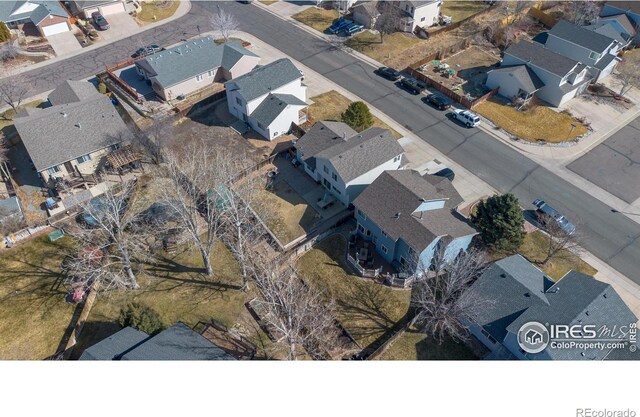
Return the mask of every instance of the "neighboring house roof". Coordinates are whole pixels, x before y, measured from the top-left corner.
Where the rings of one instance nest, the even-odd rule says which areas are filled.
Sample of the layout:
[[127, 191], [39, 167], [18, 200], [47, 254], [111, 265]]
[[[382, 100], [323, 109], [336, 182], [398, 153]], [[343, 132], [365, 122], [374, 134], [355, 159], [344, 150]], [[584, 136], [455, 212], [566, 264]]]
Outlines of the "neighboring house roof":
[[0, 199], [0, 223], [4, 219], [22, 213], [22, 212], [18, 198], [15, 196], [13, 196], [8, 198]]
[[49, 100], [52, 105], [68, 104], [99, 97], [102, 95], [97, 90], [94, 85], [86, 81], [75, 81], [67, 80], [50, 93], [48, 97]]
[[394, 158], [403, 154], [404, 150], [389, 130], [373, 127], [348, 138], [338, 140], [331, 146], [315, 154], [316, 159], [321, 158], [328, 160], [333, 166], [340, 177], [345, 184], [376, 168]]
[[381, 15], [378, 9], [378, 1], [360, 1], [354, 5], [352, 9], [353, 13], [361, 13], [371, 18], [376, 18]]
[[69, 16], [58, 1], [31, 0], [27, 1], [0, 1], [0, 21], [7, 23], [20, 20], [27, 19], [31, 20], [36, 25], [42, 22], [47, 16], [52, 15], [67, 17]]
[[148, 334], [135, 329], [131, 327], [127, 327], [88, 348], [80, 355], [80, 360], [119, 360], [122, 354], [137, 346], [149, 338]]
[[640, 14], [640, 2], [634, 1], [611, 1], [606, 3], [606, 5], [612, 7], [625, 11], [629, 11], [636, 14]]
[[83, 10], [87, 8], [101, 6], [113, 3], [120, 3], [123, 1], [121, 0], [83, 0], [85, 1], [79, 0], [74, 1], [74, 2], [79, 9]]
[[578, 63], [578, 61], [573, 60], [550, 50], [538, 43], [522, 40], [508, 47], [504, 53], [511, 55], [519, 59], [524, 63], [528, 63], [545, 70], [553, 74], [563, 77], [569, 73]]
[[345, 139], [358, 133], [346, 124], [342, 122], [319, 121], [314, 124], [301, 138], [296, 141], [295, 147], [302, 155], [302, 161], [315, 171], [316, 165], [315, 155], [320, 152], [335, 144], [338, 139]]
[[286, 94], [269, 94], [251, 114], [250, 116], [264, 126], [268, 126], [290, 105], [307, 107], [307, 103], [292, 95]]
[[434, 3], [439, 0], [415, 0], [413, 1], [407, 1], [407, 3], [411, 4], [415, 9]]
[[599, 60], [595, 65], [595, 68], [602, 70], [606, 68], [611, 62], [618, 60], [617, 56], [612, 54], [607, 54]]
[[620, 14], [616, 15], [608, 16], [604, 17], [600, 17], [599, 22], [603, 22], [605, 23], [609, 21], [614, 20], [618, 22], [628, 34], [633, 36], [637, 33], [637, 29], [631, 21], [626, 14]]
[[544, 86], [544, 84], [532, 70], [525, 65], [517, 65], [513, 66], [507, 66], [494, 69], [488, 73], [502, 73], [512, 75], [519, 83], [522, 90], [528, 93], [532, 93]]
[[212, 37], [207, 36], [185, 42], [166, 50], [138, 60], [135, 64], [145, 70], [149, 77], [155, 79], [163, 88], [167, 88], [213, 69], [221, 67], [229, 70], [244, 56], [258, 57], [257, 55], [243, 47], [240, 42], [233, 41], [217, 45]]
[[18, 133], [26, 148], [37, 171], [42, 171], [49, 168], [124, 141], [130, 137], [130, 132], [109, 98], [100, 94], [98, 97], [65, 104], [57, 105], [42, 109], [32, 109], [27, 115], [17, 117], [13, 120]]
[[[417, 252], [421, 252], [439, 236], [449, 236], [454, 238], [476, 234], [477, 232], [463, 217], [455, 213], [455, 209], [463, 200], [449, 179], [428, 175], [422, 176], [415, 170], [395, 170], [384, 172], [357, 197], [352, 203], [394, 240], [402, 239]], [[430, 210], [419, 213], [413, 213], [424, 201], [434, 200], [445, 199], [444, 208]]]
[[[578, 272], [572, 271], [556, 282], [519, 255], [514, 255], [496, 262], [488, 268], [469, 289], [465, 295], [474, 299], [491, 301], [492, 305], [484, 307], [475, 313], [474, 321], [481, 326], [499, 342], [503, 342], [508, 332], [516, 334], [522, 325], [530, 321], [553, 324], [595, 324], [598, 328], [603, 325], [611, 327], [635, 323], [637, 319], [610, 285]], [[581, 350], [559, 349], [551, 349], [547, 351], [553, 359], [579, 359], [583, 358], [602, 359], [608, 351], [593, 350], [585, 352], [585, 356], [581, 356]]]
[[584, 27], [588, 29], [605, 36], [622, 44], [626, 44], [630, 40], [630, 36], [626, 33], [618, 31], [610, 22], [600, 22], [596, 24]]
[[303, 77], [302, 73], [295, 66], [288, 58], [283, 58], [262, 66], [257, 67], [250, 72], [225, 83], [226, 90], [239, 90], [243, 98], [248, 102], [267, 94], [276, 89]]
[[172, 326], [147, 340], [122, 355], [122, 360], [235, 360], [235, 358], [187, 326], [183, 323], [178, 322]]
[[576, 25], [565, 20], [561, 20], [549, 31], [549, 35], [555, 36], [559, 38], [583, 47], [594, 52], [603, 53], [611, 44], [614, 40], [606, 36], [588, 29]]

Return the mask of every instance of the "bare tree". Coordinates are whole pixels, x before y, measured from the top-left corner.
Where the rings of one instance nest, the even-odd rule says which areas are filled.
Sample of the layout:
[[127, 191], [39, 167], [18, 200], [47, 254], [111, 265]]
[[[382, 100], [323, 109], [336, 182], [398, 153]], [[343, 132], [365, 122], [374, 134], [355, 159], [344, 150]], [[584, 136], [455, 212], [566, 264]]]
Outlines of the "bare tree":
[[171, 185], [162, 189], [162, 201], [177, 213], [178, 223], [178, 228], [187, 234], [200, 252], [207, 275], [211, 277], [214, 273], [210, 258], [214, 244], [219, 241], [223, 230], [222, 214], [223, 202], [220, 198], [220, 190], [229, 180], [224, 169], [218, 168], [229, 163], [224, 159], [231, 158], [231, 154], [216, 152], [203, 141], [196, 141], [189, 144], [180, 150], [170, 150], [165, 153], [166, 169]]
[[583, 0], [579, 1], [575, 1], [569, 2], [568, 20], [577, 25], [580, 26], [588, 25], [594, 23], [597, 19], [600, 12], [600, 7], [596, 0]]
[[98, 279], [102, 290], [109, 290], [114, 288], [131, 289], [139, 288], [133, 265], [133, 256], [140, 252], [142, 239], [138, 233], [131, 233], [131, 228], [135, 224], [136, 216], [127, 214], [127, 206], [136, 188], [135, 181], [130, 181], [122, 184], [120, 192], [111, 188], [97, 199], [80, 204], [84, 226], [67, 230], [77, 243], [71, 255], [67, 258], [65, 269], [69, 275], [89, 285]]
[[31, 89], [30, 85], [27, 79], [21, 75], [16, 75], [12, 77], [0, 79], [0, 101], [8, 105], [17, 113], [17, 111], [24, 99], [26, 99]]
[[291, 266], [281, 264], [276, 261], [263, 259], [257, 254], [252, 259], [252, 273], [259, 294], [257, 298], [260, 307], [261, 317], [270, 333], [276, 340], [277, 346], [285, 351], [288, 360], [295, 360], [301, 358], [306, 353], [315, 359], [323, 359], [339, 356], [344, 353], [337, 354], [341, 349], [341, 339], [334, 309], [334, 301], [326, 299], [325, 295], [313, 287], [306, 285]]
[[620, 82], [621, 86], [619, 95], [622, 96], [626, 95], [632, 88], [640, 86], [640, 56], [636, 54], [631, 57], [628, 53], [616, 67], [617, 77]]
[[216, 14], [212, 18], [212, 23], [215, 31], [219, 32], [225, 41], [228, 41], [230, 36], [232, 32], [238, 30], [239, 26], [238, 22], [232, 14], [226, 12], [218, 5], [218, 10]]
[[163, 160], [163, 153], [168, 143], [172, 136], [173, 128], [172, 119], [168, 118], [162, 119], [154, 119], [149, 126], [142, 130], [135, 132], [133, 136], [133, 143], [137, 145], [144, 150], [154, 164], [160, 164]]
[[12, 40], [8, 40], [0, 49], [0, 61], [5, 62], [11, 61], [17, 58], [19, 54], [18, 50]]
[[9, 180], [12, 178], [11, 173], [8, 166], [9, 160], [8, 151], [9, 153], [9, 147], [6, 140], [5, 141], [4, 133], [0, 131], [0, 179], [3, 177]]
[[469, 336], [465, 323], [472, 319], [484, 308], [490, 305], [491, 301], [469, 296], [466, 291], [479, 275], [483, 272], [487, 265], [483, 254], [471, 248], [468, 252], [462, 252], [453, 260], [446, 259], [443, 253], [437, 254], [431, 266], [420, 265], [417, 272], [412, 293], [412, 305], [415, 309], [416, 314], [412, 323], [422, 330], [441, 342], [448, 336], [454, 339], [463, 340]]
[[572, 233], [568, 233], [553, 219], [545, 214], [540, 218], [542, 225], [542, 229], [545, 233], [546, 238], [545, 245], [545, 258], [533, 261], [539, 264], [544, 265], [555, 259], [573, 259], [576, 254], [580, 254], [583, 250], [580, 245], [581, 236], [577, 229]]
[[514, 2], [514, 13], [518, 16], [529, 9], [535, 2], [533, 1], [527, 1], [519, 0]]
[[402, 23], [402, 13], [398, 7], [392, 3], [394, 1], [383, 1], [378, 4], [379, 15], [375, 22], [374, 29], [377, 30], [380, 36], [380, 42], [384, 43], [384, 36], [397, 32]]

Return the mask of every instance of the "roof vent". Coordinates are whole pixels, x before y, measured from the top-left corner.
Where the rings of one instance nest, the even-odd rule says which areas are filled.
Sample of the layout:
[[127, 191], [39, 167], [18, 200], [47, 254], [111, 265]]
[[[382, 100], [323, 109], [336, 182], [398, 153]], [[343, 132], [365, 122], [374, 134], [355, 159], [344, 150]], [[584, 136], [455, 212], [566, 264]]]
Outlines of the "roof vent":
[[78, 122], [79, 123], [75, 124], [75, 128], [76, 126], [77, 128], [81, 129], [81, 124]]
[[506, 278], [506, 274], [505, 273], [501, 273], [500, 276], [502, 278]]
[[607, 293], [603, 294], [603, 298], [607, 298], [607, 294], [605, 294]]
[[589, 311], [585, 311], [585, 315], [588, 316], [589, 316]]
[[532, 295], [528, 292], [527, 292], [523, 295], [528, 298]]
[[66, 118], [67, 117], [67, 113], [63, 112], [59, 113], [64, 117]]
[[394, 216], [395, 219], [399, 219], [401, 215], [400, 211], [399, 213], [398, 211]]

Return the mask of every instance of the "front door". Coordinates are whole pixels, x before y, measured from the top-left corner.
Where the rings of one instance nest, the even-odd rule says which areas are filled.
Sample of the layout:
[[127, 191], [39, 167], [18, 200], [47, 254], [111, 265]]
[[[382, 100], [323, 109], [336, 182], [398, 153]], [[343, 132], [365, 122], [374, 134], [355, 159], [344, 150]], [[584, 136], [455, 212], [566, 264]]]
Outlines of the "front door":
[[64, 164], [66, 170], [69, 175], [74, 175], [74, 168], [70, 161], [66, 162]]

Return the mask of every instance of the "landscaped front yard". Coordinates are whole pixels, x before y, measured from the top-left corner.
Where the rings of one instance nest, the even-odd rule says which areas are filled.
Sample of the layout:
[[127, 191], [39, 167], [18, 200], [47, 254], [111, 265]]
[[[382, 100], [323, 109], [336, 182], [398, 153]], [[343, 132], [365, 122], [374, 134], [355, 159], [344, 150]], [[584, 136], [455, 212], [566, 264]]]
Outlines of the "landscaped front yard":
[[346, 242], [340, 235], [328, 238], [298, 260], [299, 271], [307, 282], [324, 290], [328, 295], [335, 298], [339, 319], [342, 324], [363, 347], [367, 346], [393, 327], [396, 323], [403, 319], [408, 310], [410, 299], [410, 290], [399, 290], [390, 288], [354, 275], [346, 264], [345, 256]]
[[[399, 32], [384, 36], [384, 42], [381, 44], [379, 35], [366, 31], [364, 31], [353, 36], [345, 42], [345, 45], [374, 59], [379, 62], [386, 63], [404, 54], [407, 49], [419, 44], [424, 41], [412, 35]], [[397, 68], [401, 70], [404, 68]]]
[[376, 359], [381, 360], [473, 360], [478, 359], [470, 349], [465, 344], [457, 342], [451, 339], [446, 340], [441, 344], [431, 337], [423, 333], [420, 333], [410, 329], [397, 339], [381, 356]]
[[334, 9], [324, 9], [315, 7], [311, 7], [292, 16], [292, 18], [320, 32], [324, 32], [326, 30], [332, 25], [333, 21], [339, 17], [339, 12]]
[[140, 4], [142, 8], [136, 17], [143, 22], [154, 22], [162, 20], [172, 16], [179, 6], [180, 1], [162, 0], [148, 0]]
[[[13, 120], [15, 113], [12, 108], [0, 113], [0, 131], [14, 124]], [[42, 104], [44, 100], [33, 100], [35, 101], [21, 104], [20, 108], [28, 107], [35, 108]]]
[[[341, 121], [341, 115], [347, 108], [351, 102], [348, 98], [333, 90], [310, 98], [313, 103], [308, 109], [308, 123], [309, 127], [318, 121]], [[374, 116], [374, 122], [373, 126], [388, 129], [393, 133], [394, 137], [399, 138], [403, 136], [381, 120]]]
[[513, 135], [525, 141], [557, 143], [571, 141], [587, 133], [587, 127], [568, 114], [557, 112], [545, 106], [534, 104], [532, 108], [520, 112], [513, 107], [507, 105], [499, 99], [492, 98], [474, 107], [474, 111], [490, 120], [496, 125]]
[[485, 2], [479, 1], [467, 1], [449, 0], [445, 0], [441, 8], [441, 13], [452, 18], [453, 23], [461, 21], [487, 8], [488, 6]]

